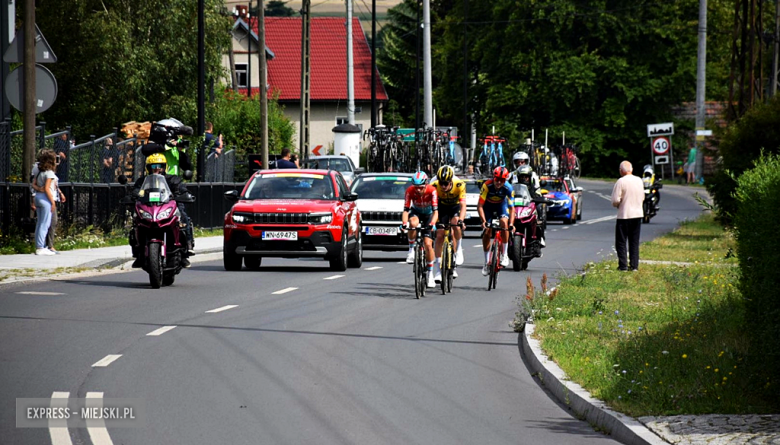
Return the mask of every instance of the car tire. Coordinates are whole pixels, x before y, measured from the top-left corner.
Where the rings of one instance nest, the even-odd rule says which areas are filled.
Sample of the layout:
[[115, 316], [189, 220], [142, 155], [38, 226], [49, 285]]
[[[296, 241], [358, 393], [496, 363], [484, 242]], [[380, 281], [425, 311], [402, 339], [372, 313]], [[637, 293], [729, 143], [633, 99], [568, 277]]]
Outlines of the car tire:
[[363, 261], [363, 254], [362, 235], [362, 231], [358, 231], [356, 238], [356, 243], [353, 252], [350, 253], [348, 260], [348, 266], [352, 268], [361, 268]]
[[243, 260], [245, 267], [249, 270], [259, 270], [262, 261], [262, 257], [253, 255], [245, 255]]
[[347, 268], [348, 257], [347, 246], [347, 229], [345, 226], [342, 230], [341, 243], [334, 255], [329, 261], [330, 263], [330, 268], [335, 271], [345, 271]]
[[240, 271], [242, 266], [242, 256], [235, 253], [233, 248], [227, 245], [223, 245], [223, 265], [226, 271]]

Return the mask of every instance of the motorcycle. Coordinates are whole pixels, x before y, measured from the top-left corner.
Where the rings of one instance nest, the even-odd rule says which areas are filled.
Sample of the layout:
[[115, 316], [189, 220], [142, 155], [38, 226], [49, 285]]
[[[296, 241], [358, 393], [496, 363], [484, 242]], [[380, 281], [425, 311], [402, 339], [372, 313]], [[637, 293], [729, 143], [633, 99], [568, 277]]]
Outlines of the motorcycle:
[[660, 200], [660, 194], [659, 190], [664, 187], [660, 180], [652, 182], [646, 180], [644, 181], [645, 187], [644, 191], [645, 195], [643, 203], [643, 223], [649, 223], [651, 218], [655, 216], [659, 210], [658, 203]]
[[130, 205], [134, 204], [133, 229], [137, 246], [143, 246], [144, 263], [143, 268], [149, 275], [150, 286], [155, 289], [174, 284], [175, 276], [181, 272], [187, 249], [187, 244], [180, 218], [180, 213], [177, 206], [177, 199], [181, 202], [195, 202], [195, 197], [188, 193], [175, 198], [169, 187], [163, 175], [151, 174], [146, 177], [136, 198], [129, 195], [123, 199], [123, 203]]
[[543, 198], [534, 200], [531, 196], [525, 184], [514, 184], [515, 197], [514, 208], [515, 215], [513, 235], [510, 239], [510, 257], [512, 261], [514, 271], [526, 270], [531, 260], [542, 256], [540, 237], [541, 233], [538, 229], [539, 219], [539, 213], [542, 209], [537, 210], [537, 205], [541, 206], [548, 201]]

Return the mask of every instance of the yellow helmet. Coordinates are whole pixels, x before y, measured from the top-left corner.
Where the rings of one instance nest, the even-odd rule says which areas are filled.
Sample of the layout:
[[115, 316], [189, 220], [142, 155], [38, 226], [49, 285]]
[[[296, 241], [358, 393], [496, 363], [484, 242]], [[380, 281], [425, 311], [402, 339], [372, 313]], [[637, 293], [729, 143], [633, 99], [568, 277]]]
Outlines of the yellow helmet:
[[439, 181], [447, 183], [452, 182], [454, 175], [454, 171], [452, 167], [445, 165], [440, 168], [437, 172], [437, 177]]
[[165, 156], [161, 153], [154, 153], [146, 158], [146, 167], [147, 173], [152, 173], [153, 168], [162, 168], [164, 173], [167, 168], [167, 162]]

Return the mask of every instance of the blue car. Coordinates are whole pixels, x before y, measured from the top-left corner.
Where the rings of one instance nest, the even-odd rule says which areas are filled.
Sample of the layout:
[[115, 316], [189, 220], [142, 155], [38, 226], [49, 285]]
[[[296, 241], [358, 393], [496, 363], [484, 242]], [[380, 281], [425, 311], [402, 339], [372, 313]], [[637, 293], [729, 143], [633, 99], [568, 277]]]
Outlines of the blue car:
[[546, 198], [553, 201], [547, 208], [547, 221], [560, 220], [567, 224], [575, 224], [578, 218], [577, 203], [577, 191], [570, 190], [567, 182], [560, 178], [546, 178], [542, 177], [540, 182], [541, 188], [547, 190]]

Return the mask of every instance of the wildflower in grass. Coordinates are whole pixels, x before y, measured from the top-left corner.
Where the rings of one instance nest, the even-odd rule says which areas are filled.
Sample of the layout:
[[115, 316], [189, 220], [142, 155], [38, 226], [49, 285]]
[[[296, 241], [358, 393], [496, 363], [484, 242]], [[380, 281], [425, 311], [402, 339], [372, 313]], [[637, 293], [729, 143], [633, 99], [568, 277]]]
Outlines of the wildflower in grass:
[[722, 355], [724, 354], [724, 351], [720, 351], [719, 355], [718, 356], [719, 358], [723, 356]]
[[662, 350], [662, 354], [664, 355], [668, 355], [669, 353], [669, 352], [664, 350], [663, 352]]
[[541, 283], [542, 292], [546, 294], [547, 292], [547, 277], [546, 273], [544, 273], [542, 278]]
[[617, 309], [615, 312], [615, 315], [619, 315], [619, 311]]
[[718, 373], [719, 371], [718, 367], [717, 369], [716, 367], [714, 370], [715, 373]]
[[683, 354], [682, 357], [683, 359], [687, 359], [687, 354]]

